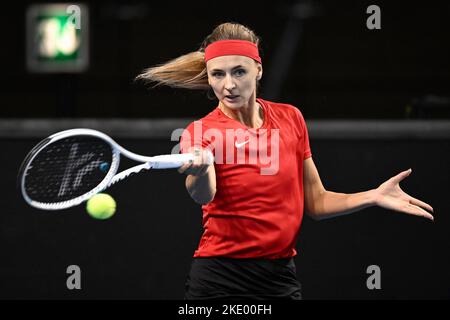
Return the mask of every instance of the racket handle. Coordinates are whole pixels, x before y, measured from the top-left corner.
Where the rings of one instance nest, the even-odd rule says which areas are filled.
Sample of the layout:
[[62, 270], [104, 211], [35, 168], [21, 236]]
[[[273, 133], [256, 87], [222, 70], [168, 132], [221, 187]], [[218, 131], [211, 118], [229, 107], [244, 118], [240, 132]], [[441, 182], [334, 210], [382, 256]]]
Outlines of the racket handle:
[[152, 157], [151, 165], [152, 163], [152, 169], [161, 169], [178, 168], [180, 167], [184, 164], [190, 161], [193, 161], [194, 157], [193, 154], [189, 153], [186, 153], [182, 154], [173, 154], [156, 156]]

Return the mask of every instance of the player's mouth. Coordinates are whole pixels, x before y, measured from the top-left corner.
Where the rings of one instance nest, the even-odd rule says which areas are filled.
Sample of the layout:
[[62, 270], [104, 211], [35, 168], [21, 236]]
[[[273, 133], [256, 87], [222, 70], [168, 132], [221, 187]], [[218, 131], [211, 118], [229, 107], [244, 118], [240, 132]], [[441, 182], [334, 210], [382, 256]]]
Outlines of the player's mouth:
[[226, 95], [225, 98], [226, 101], [229, 102], [235, 102], [239, 96], [240, 95]]

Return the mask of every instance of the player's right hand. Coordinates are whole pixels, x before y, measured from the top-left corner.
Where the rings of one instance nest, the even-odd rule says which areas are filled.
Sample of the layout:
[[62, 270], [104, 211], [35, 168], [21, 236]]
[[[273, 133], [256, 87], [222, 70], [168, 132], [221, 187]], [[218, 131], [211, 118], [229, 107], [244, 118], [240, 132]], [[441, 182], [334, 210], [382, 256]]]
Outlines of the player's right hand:
[[214, 164], [214, 159], [212, 153], [208, 149], [204, 149], [196, 147], [192, 147], [188, 150], [194, 155], [193, 161], [186, 163], [178, 169], [178, 172], [182, 174], [198, 176], [203, 176], [207, 173], [210, 166]]

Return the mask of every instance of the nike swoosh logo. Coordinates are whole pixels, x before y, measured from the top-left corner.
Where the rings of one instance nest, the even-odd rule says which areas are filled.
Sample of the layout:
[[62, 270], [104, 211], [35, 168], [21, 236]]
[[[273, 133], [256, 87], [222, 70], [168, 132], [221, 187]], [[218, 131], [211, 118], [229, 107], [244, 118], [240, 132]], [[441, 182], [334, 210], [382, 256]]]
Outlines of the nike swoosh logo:
[[243, 146], [249, 142], [251, 140], [249, 139], [241, 143], [238, 143], [236, 140], [235, 145], [236, 146], [234, 147], [239, 148]]

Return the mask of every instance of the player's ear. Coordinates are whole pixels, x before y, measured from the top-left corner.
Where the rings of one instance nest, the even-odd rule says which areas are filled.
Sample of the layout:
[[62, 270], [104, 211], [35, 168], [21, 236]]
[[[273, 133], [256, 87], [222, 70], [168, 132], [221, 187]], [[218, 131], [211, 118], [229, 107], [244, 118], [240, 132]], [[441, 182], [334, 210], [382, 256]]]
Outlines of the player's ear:
[[262, 65], [258, 63], [257, 64], [258, 71], [257, 75], [257, 78], [255, 79], [260, 80], [262, 78], [263, 70]]

